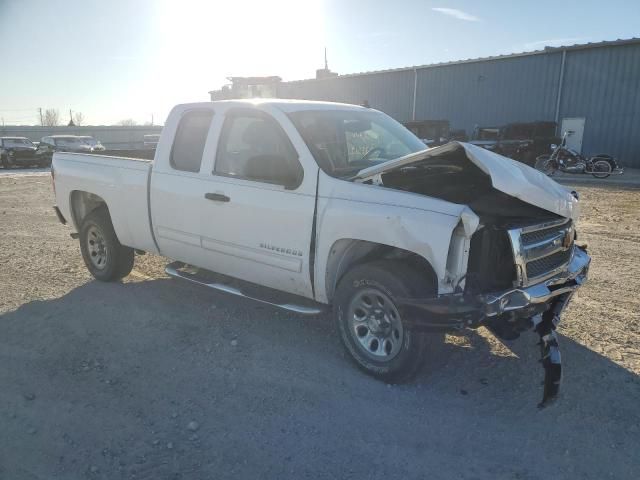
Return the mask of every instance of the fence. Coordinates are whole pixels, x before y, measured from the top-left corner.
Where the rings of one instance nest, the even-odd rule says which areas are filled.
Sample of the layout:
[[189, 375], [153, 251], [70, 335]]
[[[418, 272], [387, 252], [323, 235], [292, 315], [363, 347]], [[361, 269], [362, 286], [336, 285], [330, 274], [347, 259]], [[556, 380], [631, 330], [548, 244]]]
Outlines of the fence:
[[0, 126], [0, 136], [13, 136], [26, 137], [33, 141], [39, 141], [43, 137], [53, 135], [76, 135], [91, 136], [97, 139], [108, 149], [118, 150], [123, 149], [127, 150], [140, 149], [144, 148], [143, 140], [145, 135], [150, 134], [158, 134], [162, 131], [162, 126], [88, 126], [74, 127], [58, 126], [54, 127], [34, 126]]

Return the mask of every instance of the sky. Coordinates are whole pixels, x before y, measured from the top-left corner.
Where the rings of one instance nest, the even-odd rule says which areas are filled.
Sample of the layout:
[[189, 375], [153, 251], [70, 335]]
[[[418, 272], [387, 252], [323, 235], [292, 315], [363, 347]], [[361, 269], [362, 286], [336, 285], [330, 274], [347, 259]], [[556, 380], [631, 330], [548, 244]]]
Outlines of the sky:
[[581, 1], [425, 0], [231, 0], [217, 1], [187, 0], [0, 0], [0, 120], [7, 124], [39, 124], [38, 108], [56, 108], [67, 122], [69, 109], [82, 112], [86, 125], [113, 124], [130, 117], [140, 124], [152, 121], [161, 125], [174, 103], [209, 100], [208, 91], [220, 88], [229, 76], [278, 75], [285, 80], [312, 78], [322, 65], [326, 46], [330, 70], [343, 74], [536, 50], [556, 46], [640, 36], [640, 3], [636, 0]]

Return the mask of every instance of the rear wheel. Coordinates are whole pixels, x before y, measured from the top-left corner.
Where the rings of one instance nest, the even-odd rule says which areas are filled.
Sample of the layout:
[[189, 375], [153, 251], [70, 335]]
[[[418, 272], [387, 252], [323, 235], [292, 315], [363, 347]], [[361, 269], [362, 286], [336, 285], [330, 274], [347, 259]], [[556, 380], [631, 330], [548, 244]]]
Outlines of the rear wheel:
[[611, 175], [612, 169], [613, 171], [610, 161], [603, 159], [593, 160], [592, 167], [592, 175], [596, 178], [606, 178]]
[[415, 331], [404, 321], [399, 313], [397, 299], [415, 296], [426, 296], [435, 293], [435, 284], [410, 267], [390, 261], [379, 261], [357, 266], [342, 278], [337, 288], [334, 300], [334, 315], [338, 331], [344, 347], [358, 367], [368, 374], [386, 382], [396, 383], [409, 380], [418, 372], [424, 361], [426, 353], [436, 355], [443, 345], [443, 334], [427, 334]]
[[115, 233], [108, 211], [106, 207], [99, 207], [86, 216], [82, 223], [79, 237], [81, 250], [84, 262], [88, 269], [95, 278], [102, 281], [113, 281], [123, 278], [132, 271], [134, 260], [134, 250], [120, 244]]

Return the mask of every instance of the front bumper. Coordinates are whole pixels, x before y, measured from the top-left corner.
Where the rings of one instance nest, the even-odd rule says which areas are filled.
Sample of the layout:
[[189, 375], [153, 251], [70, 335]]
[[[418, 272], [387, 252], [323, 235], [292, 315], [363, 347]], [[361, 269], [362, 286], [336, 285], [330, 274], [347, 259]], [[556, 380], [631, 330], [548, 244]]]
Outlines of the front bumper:
[[485, 295], [482, 299], [484, 313], [488, 318], [505, 313], [516, 311], [525, 312], [529, 309], [537, 310], [538, 305], [546, 304], [551, 300], [564, 294], [573, 292], [586, 281], [591, 260], [585, 249], [574, 245], [571, 259], [566, 269], [547, 280], [538, 284], [530, 286], [526, 288], [509, 290], [509, 291]]
[[530, 318], [547, 310], [556, 298], [576, 291], [586, 280], [591, 259], [584, 248], [574, 245], [571, 259], [566, 268], [547, 280], [531, 286], [478, 295], [470, 295], [462, 293], [426, 298], [408, 298], [398, 299], [400, 312], [412, 327], [419, 330], [457, 330], [467, 327], [476, 327], [485, 322], [493, 321], [501, 317], [511, 317]]
[[399, 299], [401, 316], [415, 330], [459, 330], [466, 327], [474, 327], [485, 325], [497, 335], [505, 339], [513, 339], [518, 337], [521, 331], [533, 328], [540, 338], [541, 362], [545, 370], [543, 398], [538, 407], [544, 407], [557, 398], [562, 376], [561, 357], [556, 329], [560, 321], [561, 314], [569, 303], [573, 294], [587, 279], [591, 259], [584, 248], [574, 245], [570, 262], [563, 270], [543, 282], [523, 288], [518, 288], [496, 293], [473, 296], [461, 294], [445, 295], [427, 299]]

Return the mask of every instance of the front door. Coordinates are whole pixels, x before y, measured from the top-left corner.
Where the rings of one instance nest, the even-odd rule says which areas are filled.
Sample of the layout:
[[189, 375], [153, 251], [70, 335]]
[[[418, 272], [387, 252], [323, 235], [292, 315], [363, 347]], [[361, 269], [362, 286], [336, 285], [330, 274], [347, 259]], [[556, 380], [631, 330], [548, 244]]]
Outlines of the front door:
[[562, 119], [561, 130], [561, 135], [565, 135], [565, 131], [569, 133], [566, 142], [566, 147], [575, 151], [581, 153], [585, 123], [585, 117], [577, 117], [575, 118], [566, 118]]
[[255, 109], [233, 109], [226, 113], [218, 142], [214, 168], [206, 182], [207, 191], [199, 212], [203, 253], [211, 270], [248, 281], [307, 297], [313, 297], [310, 275], [310, 251], [315, 202], [315, 174], [304, 176], [297, 152], [280, 126], [271, 116]]

